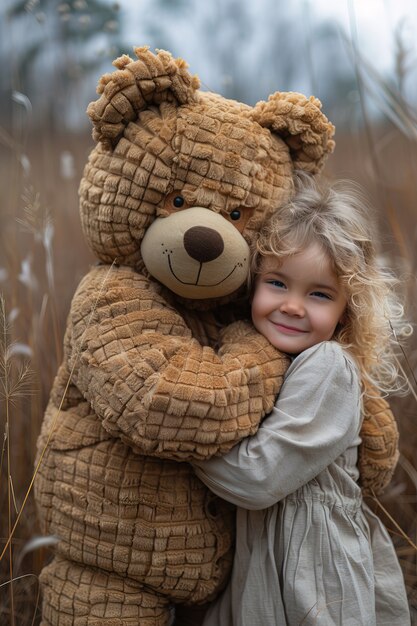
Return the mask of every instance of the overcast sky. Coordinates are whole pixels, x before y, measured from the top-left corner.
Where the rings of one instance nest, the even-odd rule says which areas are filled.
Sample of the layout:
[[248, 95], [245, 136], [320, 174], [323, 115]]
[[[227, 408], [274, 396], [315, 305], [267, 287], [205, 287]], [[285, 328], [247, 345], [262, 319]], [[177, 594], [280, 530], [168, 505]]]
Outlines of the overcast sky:
[[[255, 0], [119, 0], [106, 0], [112, 7], [119, 7], [122, 35], [105, 31], [86, 45], [72, 48], [70, 58], [76, 75], [77, 64], [96, 62], [96, 69], [87, 75], [80, 70], [77, 88], [64, 93], [71, 125], [80, 125], [78, 110], [84, 112], [84, 103], [95, 97], [95, 84], [101, 72], [111, 71], [111, 61], [119, 52], [114, 43], [121, 44], [121, 51], [133, 54], [133, 46], [150, 44], [152, 48], [164, 48], [189, 62], [191, 72], [199, 75], [204, 89], [209, 89], [251, 104], [277, 90], [287, 90], [317, 95], [329, 109], [335, 107], [345, 115], [338, 101], [332, 102], [332, 94], [343, 99], [350, 111], [356, 101], [354, 68], [366, 68], [363, 59], [386, 80], [393, 82], [399, 74], [395, 72], [395, 63], [398, 58], [398, 32], [407, 54], [407, 66], [402, 85], [405, 96], [412, 103], [417, 102], [417, 0]], [[22, 41], [29, 45], [41, 36], [46, 43], [41, 75], [47, 85], [54, 84], [62, 74], [57, 68], [67, 53], [65, 44], [53, 49], [56, 21], [52, 12], [44, 23], [36, 21], [33, 15], [27, 15], [26, 21], [16, 20], [8, 26], [3, 21], [2, 41], [5, 58], [4, 68], [15, 66], [8, 59], [14, 54], [16, 41]], [[50, 101], [49, 90], [37, 79], [27, 85], [27, 96], [35, 102], [36, 88], [45, 102]], [[324, 30], [322, 24], [327, 21], [337, 25], [348, 39], [342, 39], [331, 29]], [[354, 64], [349, 42], [353, 38], [362, 57]], [[76, 4], [83, 0], [70, 0], [65, 5], [77, 16]], [[16, 0], [0, 0], [2, 9]], [[22, 89], [20, 82], [15, 82], [12, 89]], [[378, 76], [373, 75], [372, 83], [381, 83]], [[28, 0], [27, 4], [36, 7], [36, 0]], [[88, 12], [88, 0], [83, 3]], [[43, 70], [48, 64], [49, 74]], [[68, 83], [63, 82], [59, 91]]]
[[[291, 12], [295, 19], [304, 20], [307, 13], [313, 29], [321, 19], [331, 19], [337, 22], [347, 35], [352, 35], [352, 25], [354, 23], [360, 49], [376, 67], [383, 69], [392, 66], [395, 47], [395, 34], [401, 26], [403, 42], [414, 49], [417, 38], [417, 0], [292, 0], [285, 2], [285, 12]], [[125, 15], [128, 41], [137, 44], [141, 31], [139, 13], [147, 5], [148, 11], [152, 13], [153, 0], [119, 0], [118, 4]], [[192, 12], [186, 12], [183, 18], [176, 19], [174, 28], [180, 28], [180, 36], [185, 46], [192, 33], [195, 14], [204, 4], [199, 0], [192, 0], [188, 3], [193, 8]], [[252, 7], [257, 20], [260, 18], [263, 2], [250, 0], [241, 0], [240, 4], [246, 8]], [[278, 12], [282, 4], [279, 0], [269, 2], [269, 6], [276, 6]], [[166, 19], [172, 20], [173, 16], [170, 12]], [[210, 4], [215, 4], [216, 0], [211, 0]]]
[[[351, 16], [354, 15], [360, 48], [372, 62], [382, 68], [391, 66], [395, 47], [395, 32], [401, 27], [404, 42], [408, 46], [415, 48], [417, 29], [417, 0], [306, 0], [313, 8], [316, 15], [335, 19], [345, 30], [349, 34], [351, 30]], [[295, 0], [301, 4], [303, 0]]]
[[[293, 83], [284, 83], [282, 88], [317, 94], [317, 86], [311, 83], [312, 70], [318, 74], [329, 64], [329, 59], [319, 55], [333, 54], [334, 48], [325, 43], [320, 44], [322, 33], [319, 29], [326, 20], [337, 24], [339, 30], [356, 43], [359, 52], [382, 77], [394, 76], [398, 47], [396, 40], [400, 32], [402, 46], [408, 51], [405, 85], [411, 100], [415, 100], [417, 89], [417, 0], [256, 0], [211, 0], [207, 3], [200, 0], [184, 0], [185, 10], [169, 9], [157, 13], [158, 3], [154, 0], [119, 0], [126, 44], [133, 46], [145, 43], [168, 49], [176, 56], [181, 56], [189, 62], [191, 70], [207, 81], [209, 88], [213, 85], [213, 74], [217, 72], [214, 58], [218, 45], [222, 46], [230, 34], [239, 55], [244, 56], [248, 69], [248, 81], [254, 79], [249, 70], [252, 58], [259, 58], [259, 48], [277, 32], [277, 39], [281, 36], [281, 51], [294, 55], [294, 42], [299, 41], [297, 52], [298, 64], [292, 71]], [[231, 23], [222, 23], [223, 16], [227, 16], [227, 7], [234, 5], [250, 16], [251, 37], [237, 39]], [[151, 42], [144, 26], [144, 15], [147, 23], [159, 27], [162, 23], [165, 33]], [[334, 58], [332, 71], [346, 63], [353, 63], [339, 56]], [[284, 29], [284, 38], [279, 33], [279, 18], [281, 10], [283, 23], [288, 24]], [[261, 89], [262, 65], [258, 64], [257, 81]], [[306, 45], [307, 40], [315, 56], [309, 61]], [[213, 90], [223, 90], [214, 82]]]

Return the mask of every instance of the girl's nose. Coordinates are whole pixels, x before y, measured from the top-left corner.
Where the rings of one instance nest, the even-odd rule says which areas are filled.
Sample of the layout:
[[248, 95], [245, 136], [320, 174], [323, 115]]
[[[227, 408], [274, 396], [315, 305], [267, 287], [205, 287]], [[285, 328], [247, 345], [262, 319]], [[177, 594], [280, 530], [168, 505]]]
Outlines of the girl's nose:
[[280, 311], [292, 316], [303, 317], [305, 312], [304, 310], [304, 306], [301, 299], [296, 297], [287, 297], [281, 304]]

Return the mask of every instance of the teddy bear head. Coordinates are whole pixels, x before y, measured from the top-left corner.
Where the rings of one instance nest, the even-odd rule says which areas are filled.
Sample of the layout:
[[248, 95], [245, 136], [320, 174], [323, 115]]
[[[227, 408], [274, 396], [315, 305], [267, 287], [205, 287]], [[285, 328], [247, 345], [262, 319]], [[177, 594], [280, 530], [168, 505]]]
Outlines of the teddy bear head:
[[295, 93], [276, 93], [252, 107], [199, 89], [199, 80], [189, 73], [185, 62], [164, 51], [152, 54], [147, 46], [135, 49], [136, 61], [125, 55], [113, 62], [117, 70], [102, 77], [98, 87], [99, 99], [89, 105], [88, 113], [93, 123], [93, 136], [97, 143], [90, 155], [80, 187], [80, 207], [83, 230], [89, 244], [101, 262], [131, 266], [152, 276], [182, 298], [194, 300], [223, 299], [237, 293], [246, 281], [249, 265], [249, 246], [262, 224], [292, 193], [294, 171], [303, 170], [314, 174], [320, 170], [326, 156], [333, 148], [333, 127], [321, 111], [320, 101]]

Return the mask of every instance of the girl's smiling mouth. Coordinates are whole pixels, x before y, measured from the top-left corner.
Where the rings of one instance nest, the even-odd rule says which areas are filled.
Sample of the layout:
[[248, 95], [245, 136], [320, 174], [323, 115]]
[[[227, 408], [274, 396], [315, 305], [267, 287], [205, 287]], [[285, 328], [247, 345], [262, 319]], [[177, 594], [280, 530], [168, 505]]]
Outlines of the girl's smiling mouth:
[[308, 331], [276, 322], [272, 322], [272, 323], [276, 329], [285, 334], [293, 335], [294, 334], [303, 334], [308, 332]]

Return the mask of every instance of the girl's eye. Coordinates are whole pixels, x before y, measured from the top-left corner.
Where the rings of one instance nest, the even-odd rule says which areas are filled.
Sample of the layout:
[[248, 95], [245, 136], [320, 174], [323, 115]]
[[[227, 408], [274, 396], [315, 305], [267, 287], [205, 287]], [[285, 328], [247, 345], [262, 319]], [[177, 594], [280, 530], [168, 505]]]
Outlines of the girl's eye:
[[274, 279], [275, 280], [270, 279], [272, 280], [267, 280], [267, 283], [275, 287], [280, 288], [285, 288], [285, 284], [281, 281]]
[[330, 295], [323, 292], [317, 291], [311, 293], [312, 296], [317, 297], [321, 299], [332, 300], [331, 296]]

